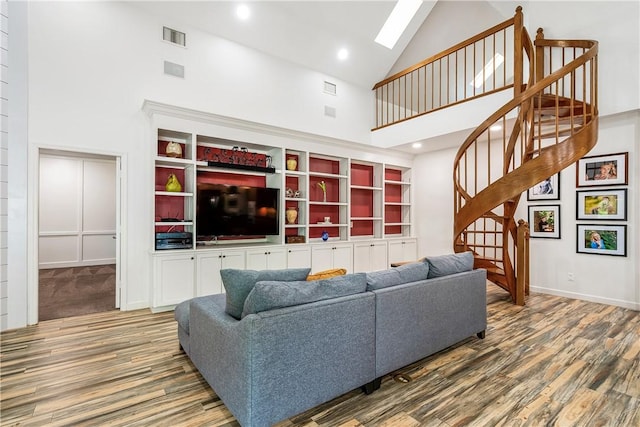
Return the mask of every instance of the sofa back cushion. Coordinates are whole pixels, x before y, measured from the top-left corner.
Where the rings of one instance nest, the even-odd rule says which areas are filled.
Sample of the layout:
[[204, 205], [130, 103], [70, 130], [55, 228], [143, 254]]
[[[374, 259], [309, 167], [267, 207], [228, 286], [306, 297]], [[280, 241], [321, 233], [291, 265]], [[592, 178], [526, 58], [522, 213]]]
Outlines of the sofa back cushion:
[[426, 257], [423, 261], [429, 265], [428, 278], [440, 277], [462, 272], [473, 270], [474, 260], [473, 253], [469, 251], [466, 252], [436, 256]]
[[270, 310], [320, 301], [364, 292], [366, 288], [366, 273], [356, 273], [333, 277], [333, 278], [310, 281], [261, 281], [257, 283], [246, 299], [242, 317], [252, 314]]
[[297, 268], [295, 269], [267, 270], [254, 270], [224, 269], [220, 270], [222, 281], [225, 288], [226, 296], [226, 303], [225, 312], [235, 318], [240, 320], [246, 299], [258, 281], [297, 281], [306, 280], [311, 268]]
[[386, 270], [377, 271], [366, 273], [367, 281], [367, 290], [374, 290], [427, 279], [429, 271], [429, 265], [423, 262], [413, 262], [415, 263], [410, 263]]

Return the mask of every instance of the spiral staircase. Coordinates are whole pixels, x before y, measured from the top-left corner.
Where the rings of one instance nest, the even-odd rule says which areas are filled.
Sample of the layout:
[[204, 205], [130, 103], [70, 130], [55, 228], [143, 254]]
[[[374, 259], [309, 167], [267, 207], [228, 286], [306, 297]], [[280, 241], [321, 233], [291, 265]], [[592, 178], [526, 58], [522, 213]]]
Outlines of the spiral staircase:
[[[485, 268], [489, 280], [509, 292], [515, 304], [524, 305], [529, 286], [529, 231], [527, 222], [515, 219], [520, 197], [532, 187], [575, 163], [595, 146], [598, 134], [597, 67], [598, 42], [590, 40], [547, 40], [540, 28], [533, 43], [523, 23], [522, 7], [517, 7], [514, 17], [388, 78], [375, 85], [376, 107], [376, 130], [451, 106], [509, 89], [513, 89], [513, 98], [492, 114], [468, 136], [457, 152], [453, 167], [454, 195], [454, 227], [453, 240], [455, 252], [473, 251], [476, 268]], [[479, 83], [471, 91], [466, 84], [473, 75]]]
[[[522, 38], [522, 50], [529, 62], [529, 78], [528, 83], [514, 86], [514, 98], [485, 120], [466, 140], [459, 149], [454, 162], [454, 247], [456, 252], [472, 250], [475, 257], [475, 268], [486, 268], [489, 280], [508, 291], [516, 304], [524, 305], [528, 287], [529, 268], [528, 225], [521, 219], [517, 224], [514, 216], [523, 193], [537, 184], [575, 163], [596, 145], [598, 132], [597, 87], [597, 63], [598, 43], [590, 40], [546, 40], [540, 28], [533, 45], [523, 27]], [[503, 130], [498, 136], [490, 129], [498, 124]]]

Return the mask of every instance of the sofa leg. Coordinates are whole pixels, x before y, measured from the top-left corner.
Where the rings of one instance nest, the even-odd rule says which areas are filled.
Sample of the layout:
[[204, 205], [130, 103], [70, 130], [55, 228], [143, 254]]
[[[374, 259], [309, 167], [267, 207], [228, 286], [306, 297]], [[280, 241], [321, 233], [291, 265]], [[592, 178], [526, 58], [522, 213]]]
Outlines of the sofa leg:
[[476, 334], [478, 338], [483, 339], [485, 338], [485, 330], [484, 330], [480, 332], [479, 332]]
[[382, 378], [380, 377], [362, 386], [364, 393], [368, 395], [379, 389], [381, 385], [381, 382]]

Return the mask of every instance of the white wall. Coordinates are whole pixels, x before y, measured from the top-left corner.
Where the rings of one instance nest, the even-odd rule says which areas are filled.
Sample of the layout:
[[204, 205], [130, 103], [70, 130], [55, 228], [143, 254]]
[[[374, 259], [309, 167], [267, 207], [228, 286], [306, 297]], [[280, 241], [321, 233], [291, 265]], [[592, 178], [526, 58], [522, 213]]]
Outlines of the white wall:
[[0, 111], [0, 164], [0, 331], [7, 328], [8, 297], [7, 262], [8, 254], [7, 243], [8, 221], [8, 194], [7, 190], [8, 184], [8, 95], [7, 90], [8, 82], [7, 61], [8, 57], [7, 53], [8, 45], [8, 4], [6, 0], [2, 0], [0, 4], [0, 84], [1, 86], [0, 97], [1, 106]]

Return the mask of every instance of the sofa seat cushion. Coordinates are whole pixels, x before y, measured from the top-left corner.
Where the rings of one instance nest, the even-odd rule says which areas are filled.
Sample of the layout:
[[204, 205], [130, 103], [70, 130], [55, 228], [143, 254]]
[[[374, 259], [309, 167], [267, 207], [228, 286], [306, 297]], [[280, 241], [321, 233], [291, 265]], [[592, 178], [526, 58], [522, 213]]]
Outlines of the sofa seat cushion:
[[253, 314], [274, 309], [298, 305], [360, 293], [366, 291], [366, 273], [356, 273], [311, 281], [261, 281], [257, 283], [245, 301], [242, 317]]
[[429, 265], [428, 278], [432, 278], [445, 276], [462, 272], [470, 271], [473, 269], [474, 261], [473, 253], [469, 251], [466, 252], [436, 256], [425, 257], [423, 261]]
[[423, 262], [414, 262], [401, 265], [397, 267], [386, 270], [377, 271], [366, 273], [367, 281], [367, 290], [374, 290], [427, 279], [429, 271], [429, 265]]
[[237, 319], [241, 318], [246, 298], [257, 283], [261, 281], [305, 281], [310, 271], [310, 268], [297, 268], [293, 269], [263, 270], [222, 269], [220, 272], [226, 294], [226, 306], [225, 311], [231, 316]]

